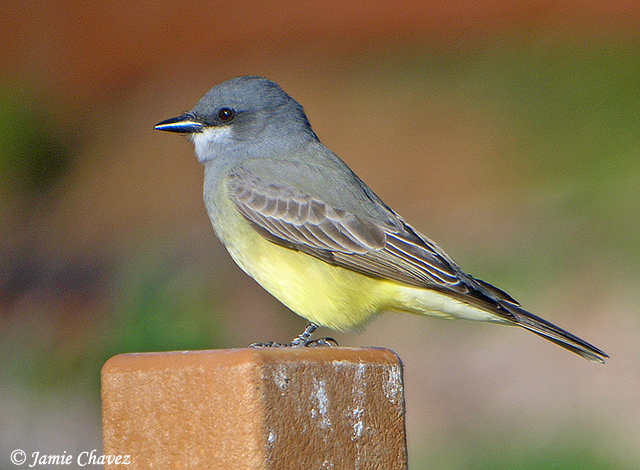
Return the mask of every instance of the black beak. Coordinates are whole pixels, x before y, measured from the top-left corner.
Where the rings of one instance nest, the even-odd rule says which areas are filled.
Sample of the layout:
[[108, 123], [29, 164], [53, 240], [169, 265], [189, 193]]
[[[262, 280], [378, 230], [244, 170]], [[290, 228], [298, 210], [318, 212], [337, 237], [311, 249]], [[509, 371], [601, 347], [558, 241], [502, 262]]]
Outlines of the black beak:
[[190, 134], [199, 133], [203, 131], [205, 127], [203, 123], [198, 121], [197, 118], [190, 114], [185, 114], [180, 116], [168, 119], [160, 122], [154, 126], [154, 130], [185, 134]]

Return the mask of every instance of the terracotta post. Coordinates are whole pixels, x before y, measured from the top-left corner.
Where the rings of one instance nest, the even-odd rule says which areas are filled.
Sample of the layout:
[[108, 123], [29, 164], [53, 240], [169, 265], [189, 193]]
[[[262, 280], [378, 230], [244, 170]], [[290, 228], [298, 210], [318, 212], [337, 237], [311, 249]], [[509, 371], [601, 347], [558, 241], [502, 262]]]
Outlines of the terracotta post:
[[[107, 361], [102, 370], [102, 390], [105, 469], [228, 469], [407, 469], [407, 458], [401, 361], [395, 354], [386, 349], [317, 347], [194, 351], [118, 355]], [[118, 456], [129, 456], [129, 466], [113, 461]]]

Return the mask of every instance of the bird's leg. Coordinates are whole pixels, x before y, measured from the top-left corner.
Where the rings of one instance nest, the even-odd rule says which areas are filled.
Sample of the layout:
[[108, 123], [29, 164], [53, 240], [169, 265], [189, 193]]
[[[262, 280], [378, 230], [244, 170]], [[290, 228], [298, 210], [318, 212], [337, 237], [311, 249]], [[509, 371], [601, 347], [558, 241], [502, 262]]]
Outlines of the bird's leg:
[[292, 340], [290, 344], [291, 347], [303, 347], [308, 345], [313, 332], [317, 329], [317, 325], [311, 322], [307, 326], [303, 332]]
[[291, 343], [285, 344], [273, 342], [263, 343], [254, 343], [249, 346], [255, 348], [284, 347], [289, 347], [296, 348], [307, 347], [330, 346], [328, 347], [339, 346], [336, 340], [332, 338], [322, 338], [315, 340], [311, 340], [312, 333], [317, 329], [317, 325], [313, 323], [309, 323], [303, 332], [292, 340]]
[[313, 323], [309, 323], [309, 325], [305, 329], [302, 334], [293, 339], [289, 346], [294, 347], [308, 347], [329, 346], [331, 347], [339, 345], [335, 339], [327, 337], [328, 338], [322, 338], [315, 340], [311, 340], [312, 333], [317, 329], [317, 325]]

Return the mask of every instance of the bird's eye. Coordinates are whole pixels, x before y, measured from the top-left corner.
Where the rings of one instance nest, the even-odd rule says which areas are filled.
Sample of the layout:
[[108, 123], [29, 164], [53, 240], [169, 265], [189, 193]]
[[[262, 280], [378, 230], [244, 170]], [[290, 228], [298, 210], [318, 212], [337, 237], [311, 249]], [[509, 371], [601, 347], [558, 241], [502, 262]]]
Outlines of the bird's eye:
[[230, 121], [234, 118], [235, 114], [235, 111], [229, 108], [221, 108], [218, 113], [218, 117], [222, 122], [226, 123]]

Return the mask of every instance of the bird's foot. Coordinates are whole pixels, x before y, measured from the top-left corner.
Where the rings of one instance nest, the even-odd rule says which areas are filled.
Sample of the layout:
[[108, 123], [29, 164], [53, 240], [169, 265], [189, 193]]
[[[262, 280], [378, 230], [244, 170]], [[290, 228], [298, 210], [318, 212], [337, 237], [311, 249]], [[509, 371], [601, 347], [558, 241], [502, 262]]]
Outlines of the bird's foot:
[[274, 342], [260, 343], [253, 343], [248, 347], [255, 348], [270, 348], [289, 347], [293, 348], [312, 347], [337, 347], [338, 343], [335, 339], [328, 337], [315, 340], [311, 340], [311, 336], [318, 326], [311, 322], [300, 335], [296, 337], [289, 343], [278, 343]]

